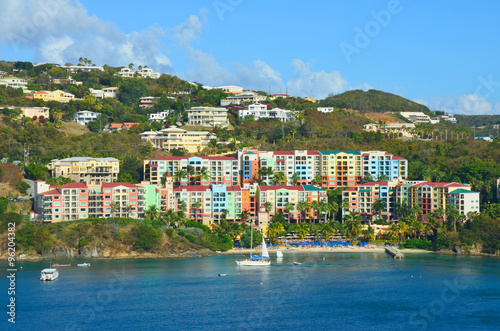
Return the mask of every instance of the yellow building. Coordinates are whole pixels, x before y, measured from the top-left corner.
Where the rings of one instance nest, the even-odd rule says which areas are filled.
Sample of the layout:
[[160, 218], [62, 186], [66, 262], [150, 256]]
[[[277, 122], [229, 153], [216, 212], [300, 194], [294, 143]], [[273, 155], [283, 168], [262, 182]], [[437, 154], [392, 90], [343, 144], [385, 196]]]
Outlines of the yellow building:
[[186, 148], [190, 153], [198, 152], [208, 146], [211, 139], [217, 139], [214, 134], [207, 131], [189, 131], [172, 126], [171, 127], [158, 131], [147, 131], [140, 134], [142, 139], [151, 142], [155, 148], [160, 148], [169, 151], [172, 149]]
[[109, 183], [117, 181], [119, 170], [119, 160], [111, 157], [102, 158], [80, 157], [70, 157], [72, 158], [60, 159], [53, 159], [47, 166], [53, 177], [64, 177], [69, 178], [77, 182], [83, 182], [88, 184], [86, 185], [100, 185], [103, 183]]
[[52, 92], [50, 91], [42, 91], [44, 90], [33, 93], [33, 98], [36, 99], [41, 99], [45, 101], [54, 101], [61, 102], [65, 103], [75, 99], [75, 97], [73, 94], [58, 90]]
[[321, 164], [321, 175], [323, 180], [322, 187], [334, 188], [341, 187], [354, 187], [362, 181], [362, 157], [360, 152], [356, 151], [319, 151], [322, 159]]

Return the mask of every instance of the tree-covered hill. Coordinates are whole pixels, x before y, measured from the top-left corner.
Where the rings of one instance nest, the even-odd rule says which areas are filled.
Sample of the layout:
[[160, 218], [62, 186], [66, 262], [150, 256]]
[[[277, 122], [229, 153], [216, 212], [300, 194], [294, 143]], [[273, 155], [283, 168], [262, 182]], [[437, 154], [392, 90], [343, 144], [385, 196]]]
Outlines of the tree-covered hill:
[[427, 114], [431, 113], [428, 107], [417, 103], [397, 95], [372, 89], [366, 92], [361, 90], [354, 90], [335, 95], [330, 96], [319, 102], [321, 106], [332, 106], [337, 108], [358, 110], [362, 112], [391, 112], [414, 111], [423, 112]]

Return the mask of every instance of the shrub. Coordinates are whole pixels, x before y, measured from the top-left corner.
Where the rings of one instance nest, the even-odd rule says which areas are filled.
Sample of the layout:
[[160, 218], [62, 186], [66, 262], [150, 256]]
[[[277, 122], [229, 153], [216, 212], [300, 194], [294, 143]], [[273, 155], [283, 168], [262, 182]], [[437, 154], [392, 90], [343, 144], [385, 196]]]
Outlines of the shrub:
[[156, 244], [160, 241], [161, 236], [161, 232], [155, 229], [149, 225], [143, 223], [139, 223], [132, 229], [131, 233], [135, 238], [135, 242], [133, 246], [136, 249], [140, 249], [148, 251], [151, 251]]

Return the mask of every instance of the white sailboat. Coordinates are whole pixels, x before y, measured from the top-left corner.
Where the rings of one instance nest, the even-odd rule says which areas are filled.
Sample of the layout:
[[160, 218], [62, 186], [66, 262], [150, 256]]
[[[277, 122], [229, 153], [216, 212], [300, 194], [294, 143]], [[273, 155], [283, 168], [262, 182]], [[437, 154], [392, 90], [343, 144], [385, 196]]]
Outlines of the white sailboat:
[[250, 253], [250, 258], [248, 259], [238, 260], [238, 259], [235, 261], [238, 266], [270, 266], [271, 262], [264, 238], [262, 238], [262, 256], [258, 256], [252, 255], [253, 230], [253, 225], [251, 225], [251, 230]]

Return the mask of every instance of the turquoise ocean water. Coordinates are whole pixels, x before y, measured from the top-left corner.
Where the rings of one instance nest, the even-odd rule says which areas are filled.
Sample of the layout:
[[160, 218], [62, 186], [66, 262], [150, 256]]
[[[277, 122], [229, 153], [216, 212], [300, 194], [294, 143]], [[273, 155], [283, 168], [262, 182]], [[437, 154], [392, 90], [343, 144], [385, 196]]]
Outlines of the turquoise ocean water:
[[[266, 268], [237, 267], [232, 256], [176, 259], [172, 258], [111, 260], [90, 260], [91, 268], [77, 268], [74, 260], [71, 268], [59, 268], [60, 276], [58, 280], [48, 283], [39, 282], [40, 270], [49, 266], [48, 262], [18, 263], [17, 267], [23, 266], [16, 275], [16, 325], [7, 322], [8, 282], [4, 280], [2, 320], [0, 330], [242, 330], [249, 329], [284, 330], [500, 330], [500, 260], [495, 258], [443, 256], [428, 254], [407, 254], [405, 260], [395, 260], [386, 255], [378, 253], [297, 253], [287, 254], [279, 263], [273, 255], [273, 266]], [[294, 261], [302, 262], [301, 266], [293, 265]], [[3, 280], [6, 266], [2, 265]], [[228, 274], [224, 278], [217, 274]]]

